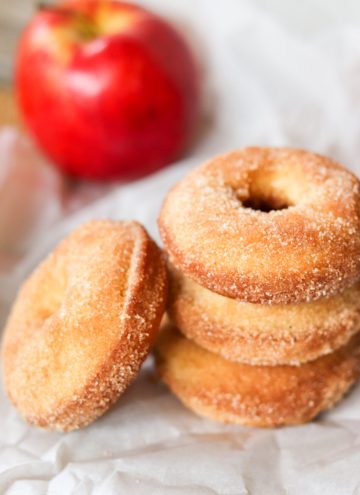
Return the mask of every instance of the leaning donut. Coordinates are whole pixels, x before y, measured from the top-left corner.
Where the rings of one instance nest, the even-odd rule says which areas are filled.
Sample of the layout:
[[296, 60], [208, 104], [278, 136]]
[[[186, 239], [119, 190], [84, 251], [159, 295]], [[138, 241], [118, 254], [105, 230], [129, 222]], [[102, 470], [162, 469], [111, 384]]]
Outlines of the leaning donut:
[[5, 332], [2, 348], [3, 375], [6, 392], [23, 417], [31, 424], [50, 429], [69, 430], [86, 425], [106, 411], [118, 398], [136, 375], [157, 333], [164, 308], [166, 293], [166, 270], [162, 253], [141, 226], [135, 222], [94, 221], [79, 228], [63, 241], [34, 272], [24, 284], [19, 293], [10, 315]]
[[215, 158], [192, 172], [169, 193], [163, 205], [159, 220], [159, 227], [164, 244], [174, 266], [205, 287], [225, 296], [248, 302], [281, 304], [296, 303], [318, 299], [335, 293], [354, 284], [360, 277], [360, 204], [359, 181], [352, 173], [332, 160], [309, 152], [291, 149], [248, 148]]
[[348, 345], [326, 356], [300, 366], [254, 366], [228, 361], [217, 355], [203, 349], [184, 337], [173, 328], [167, 327], [160, 335], [155, 350], [157, 369], [160, 377], [170, 389], [185, 405], [198, 414], [221, 422], [265, 427], [297, 424], [309, 421], [325, 410], [330, 408], [346, 393], [360, 375], [360, 345], [359, 336], [355, 336]]
[[250, 364], [267, 365], [290, 364], [294, 365], [313, 360], [346, 344], [354, 334], [360, 330], [360, 282], [338, 294], [307, 303], [280, 305], [270, 305], [245, 303], [234, 299], [227, 298], [202, 287], [176, 270], [172, 269], [170, 280], [170, 293], [168, 309], [171, 319], [184, 335], [209, 351], [220, 354], [225, 358]]

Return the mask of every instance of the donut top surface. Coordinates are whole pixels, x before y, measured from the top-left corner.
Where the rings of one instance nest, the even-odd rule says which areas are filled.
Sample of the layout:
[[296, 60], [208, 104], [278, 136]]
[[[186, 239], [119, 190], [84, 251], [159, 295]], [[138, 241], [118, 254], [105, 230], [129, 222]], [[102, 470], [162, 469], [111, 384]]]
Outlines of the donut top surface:
[[135, 376], [157, 333], [164, 308], [166, 293], [166, 270], [162, 253], [139, 223], [132, 222], [94, 221], [79, 228], [63, 241], [33, 273], [21, 288], [9, 318], [5, 332], [2, 349], [4, 380], [7, 393], [25, 418], [31, 423], [52, 428], [69, 429], [86, 424], [104, 411]]
[[214, 158], [193, 171], [171, 190], [164, 201], [159, 220], [160, 233], [172, 264], [203, 286], [222, 295], [253, 303], [287, 304], [313, 300], [332, 294], [353, 284], [360, 277], [360, 206], [359, 181], [350, 171], [328, 158], [306, 151], [283, 148], [248, 148]]

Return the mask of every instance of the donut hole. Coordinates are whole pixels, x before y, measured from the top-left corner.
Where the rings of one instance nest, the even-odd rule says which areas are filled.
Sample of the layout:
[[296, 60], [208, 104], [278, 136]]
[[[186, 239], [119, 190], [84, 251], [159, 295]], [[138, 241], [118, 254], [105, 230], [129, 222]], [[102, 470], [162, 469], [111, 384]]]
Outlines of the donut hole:
[[66, 290], [67, 282], [67, 278], [65, 270], [59, 270], [57, 266], [52, 274], [50, 271], [46, 270], [43, 276], [38, 278], [39, 288], [37, 295], [37, 303], [33, 310], [34, 314], [36, 311], [36, 319], [40, 322], [44, 323], [48, 319], [52, 317], [62, 306]]
[[248, 186], [246, 190], [239, 194], [239, 191], [236, 191], [237, 199], [241, 202], [243, 207], [249, 209], [266, 213], [273, 211], [283, 210], [295, 205], [299, 201], [299, 196], [298, 192], [292, 191], [284, 177], [274, 173], [264, 174], [259, 173], [253, 175], [249, 180]]
[[270, 197], [267, 198], [255, 196], [252, 196], [242, 202], [242, 206], [246, 208], [267, 213], [271, 211], [275, 211], [282, 210], [286, 209], [292, 205], [279, 199], [280, 198]]

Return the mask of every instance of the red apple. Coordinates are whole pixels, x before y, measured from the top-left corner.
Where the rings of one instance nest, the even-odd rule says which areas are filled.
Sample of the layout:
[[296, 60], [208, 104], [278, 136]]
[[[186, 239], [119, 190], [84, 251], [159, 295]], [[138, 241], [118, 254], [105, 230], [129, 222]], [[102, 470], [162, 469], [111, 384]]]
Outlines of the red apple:
[[91, 179], [134, 178], [151, 172], [174, 160], [187, 143], [196, 123], [199, 110], [198, 79], [193, 57], [183, 38], [165, 21], [158, 16], [140, 7], [127, 3], [99, 0], [74, 0], [53, 8], [46, 8], [39, 12], [24, 32], [19, 47], [16, 77], [18, 98], [26, 124], [43, 150], [67, 173]]

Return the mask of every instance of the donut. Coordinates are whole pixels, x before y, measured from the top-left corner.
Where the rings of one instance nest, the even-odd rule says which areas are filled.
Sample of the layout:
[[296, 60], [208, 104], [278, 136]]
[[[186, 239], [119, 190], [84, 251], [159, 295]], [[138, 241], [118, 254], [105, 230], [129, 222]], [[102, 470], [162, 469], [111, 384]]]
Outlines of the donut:
[[290, 364], [294, 365], [313, 360], [346, 344], [354, 334], [360, 330], [360, 282], [338, 294], [307, 303], [280, 305], [270, 305], [246, 303], [219, 295], [203, 287], [174, 269], [171, 269], [168, 311], [172, 321], [184, 335], [209, 351], [220, 354], [225, 358], [250, 364], [265, 365]]
[[85, 426], [104, 413], [119, 397], [136, 376], [157, 334], [165, 306], [167, 287], [167, 277], [164, 256], [142, 226], [136, 222], [94, 221], [80, 227], [67, 237], [35, 270], [21, 288], [11, 311], [6, 327], [2, 345], [3, 379], [7, 395], [28, 423], [52, 430], [66, 431]]
[[264, 427], [298, 424], [309, 421], [325, 410], [329, 409], [345, 394], [360, 375], [360, 340], [358, 334], [347, 345], [332, 353], [300, 366], [255, 366], [229, 361], [200, 347], [180, 334], [175, 328], [168, 325], [160, 334], [155, 349], [155, 356], [158, 375], [183, 404], [199, 415], [221, 422]]
[[224, 296], [252, 303], [284, 304], [306, 302], [331, 295], [353, 285], [360, 278], [360, 204], [359, 181], [350, 171], [326, 157], [305, 151], [285, 148], [259, 148], [253, 147], [219, 156], [194, 170], [169, 192], [163, 204], [159, 219], [159, 228], [164, 245], [174, 266], [201, 285]]

